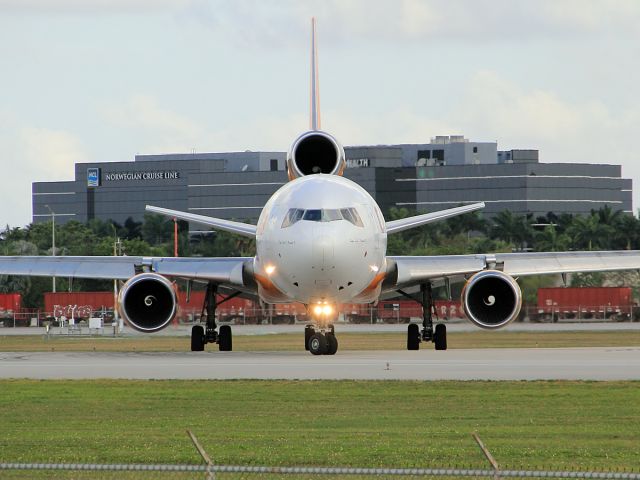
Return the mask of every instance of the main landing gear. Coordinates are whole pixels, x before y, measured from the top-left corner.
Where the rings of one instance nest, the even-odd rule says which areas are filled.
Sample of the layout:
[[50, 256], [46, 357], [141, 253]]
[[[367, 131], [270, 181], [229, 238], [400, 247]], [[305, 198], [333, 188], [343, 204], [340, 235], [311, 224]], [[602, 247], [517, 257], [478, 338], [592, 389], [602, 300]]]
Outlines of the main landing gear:
[[217, 284], [209, 283], [206, 290], [205, 299], [201, 318], [205, 318], [205, 328], [201, 325], [196, 325], [192, 327], [191, 338], [191, 351], [203, 351], [206, 343], [217, 343], [220, 351], [232, 351], [232, 333], [230, 325], [222, 325], [217, 332], [217, 325], [215, 319], [216, 308], [220, 304], [237, 296], [241, 292], [236, 292], [228, 296], [221, 301], [217, 303]]
[[[419, 346], [422, 341], [435, 343], [435, 350], [447, 350], [446, 329], [446, 325], [442, 324], [437, 324], [434, 330], [433, 319], [433, 310], [434, 304], [432, 294], [432, 288], [431, 283], [421, 284], [421, 300], [417, 302], [422, 305], [423, 321], [423, 327], [421, 332], [418, 324], [409, 324], [407, 335], [407, 350], [419, 350]], [[400, 293], [414, 300], [416, 300], [404, 292], [400, 291]]]
[[317, 330], [311, 325], [307, 325], [305, 328], [305, 350], [309, 351], [314, 355], [334, 355], [338, 349], [338, 342], [335, 334], [333, 325], [328, 325], [328, 330], [324, 329]]

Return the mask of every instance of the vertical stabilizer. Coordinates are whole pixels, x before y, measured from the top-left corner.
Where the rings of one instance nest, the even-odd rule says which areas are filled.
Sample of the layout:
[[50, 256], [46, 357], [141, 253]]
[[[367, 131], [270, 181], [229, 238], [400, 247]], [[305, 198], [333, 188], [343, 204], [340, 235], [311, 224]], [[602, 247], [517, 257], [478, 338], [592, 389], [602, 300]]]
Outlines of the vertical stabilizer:
[[311, 20], [311, 25], [312, 29], [311, 34], [311, 85], [310, 126], [310, 130], [320, 130], [320, 111], [319, 94], [318, 71], [318, 62], [316, 36], [316, 20], [314, 16]]

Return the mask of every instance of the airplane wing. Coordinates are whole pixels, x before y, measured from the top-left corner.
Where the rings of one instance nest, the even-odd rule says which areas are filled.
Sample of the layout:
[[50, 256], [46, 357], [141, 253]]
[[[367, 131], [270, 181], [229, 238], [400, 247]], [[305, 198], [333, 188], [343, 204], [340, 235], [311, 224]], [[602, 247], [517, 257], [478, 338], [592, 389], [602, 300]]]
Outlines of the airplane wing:
[[0, 258], [0, 275], [54, 276], [61, 277], [128, 280], [136, 274], [145, 271], [155, 272], [168, 277], [208, 281], [235, 287], [245, 287], [251, 284], [250, 280], [253, 262], [253, 257], [218, 257], [214, 258], [188, 257], [177, 258], [173, 257], [149, 257], [125, 256], [121, 257], [107, 256], [8, 256]]
[[437, 283], [447, 279], [457, 280], [486, 269], [496, 269], [515, 277], [534, 275], [591, 272], [601, 272], [640, 269], [640, 251], [590, 251], [586, 252], [562, 252], [506, 253], [466, 255], [422, 256], [393, 256], [387, 257], [388, 264], [387, 275], [384, 285], [386, 291], [412, 286], [429, 281]]
[[485, 207], [485, 203], [481, 202], [440, 211], [419, 215], [386, 222], [386, 230], [387, 234], [390, 234], [417, 227], [426, 224], [446, 219], [455, 216], [460, 215], [480, 209]]
[[147, 205], [146, 211], [160, 214], [166, 216], [213, 227], [217, 229], [253, 238], [255, 238], [257, 228], [255, 225], [201, 215], [158, 207]]

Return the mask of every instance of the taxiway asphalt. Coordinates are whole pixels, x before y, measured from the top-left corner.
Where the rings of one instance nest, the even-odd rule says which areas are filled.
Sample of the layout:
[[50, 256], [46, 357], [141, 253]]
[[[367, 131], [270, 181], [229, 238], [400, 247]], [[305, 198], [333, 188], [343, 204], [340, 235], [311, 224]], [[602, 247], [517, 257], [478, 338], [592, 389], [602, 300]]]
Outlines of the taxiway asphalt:
[[102, 378], [125, 379], [275, 379], [424, 380], [640, 380], [640, 347], [600, 347], [596, 348], [474, 349], [437, 352], [433, 350], [410, 351], [345, 351], [333, 356], [314, 357], [307, 352], [202, 352], [140, 353], [132, 352], [0, 352], [0, 378], [65, 379], [91, 379]]

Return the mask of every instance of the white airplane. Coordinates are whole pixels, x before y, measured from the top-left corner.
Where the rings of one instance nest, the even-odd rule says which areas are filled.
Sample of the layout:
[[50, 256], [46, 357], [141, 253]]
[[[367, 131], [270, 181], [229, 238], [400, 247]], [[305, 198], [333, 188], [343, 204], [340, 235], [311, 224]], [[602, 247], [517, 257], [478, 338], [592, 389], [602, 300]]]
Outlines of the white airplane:
[[232, 351], [232, 333], [229, 325], [217, 326], [215, 318], [218, 288], [232, 291], [223, 301], [241, 294], [256, 295], [266, 303], [300, 302], [306, 305], [314, 324], [305, 327], [305, 348], [315, 355], [336, 353], [338, 346], [334, 328], [338, 303], [375, 303], [381, 295], [396, 292], [411, 298], [404, 290], [419, 287], [423, 317], [422, 326], [409, 324], [407, 334], [407, 350], [418, 350], [421, 342], [434, 342], [436, 350], [447, 350], [445, 324], [433, 325], [431, 287], [466, 281], [461, 299], [467, 319], [481, 328], [494, 329], [506, 326], [518, 316], [523, 298], [515, 278], [528, 275], [640, 269], [640, 251], [526, 253], [407, 257], [386, 255], [387, 235], [483, 208], [485, 204], [479, 203], [387, 222], [374, 199], [359, 185], [341, 176], [346, 166], [344, 149], [334, 137], [320, 129], [315, 23], [312, 18], [311, 128], [293, 141], [287, 160], [289, 181], [270, 198], [261, 212], [257, 226], [243, 223], [150, 206], [146, 210], [257, 239], [256, 257], [214, 258], [134, 257], [0, 257], [0, 274], [52, 276], [125, 280], [118, 299], [120, 313], [133, 328], [143, 332], [156, 332], [166, 327], [176, 315], [177, 301], [174, 280], [200, 281], [208, 284], [205, 306], [205, 326], [197, 325], [192, 328], [191, 350], [202, 351], [207, 343], [217, 343], [221, 351]]

